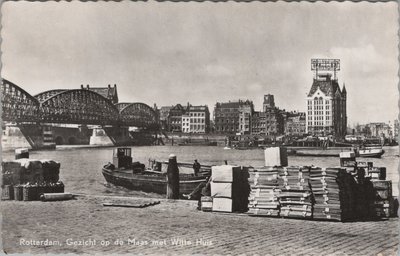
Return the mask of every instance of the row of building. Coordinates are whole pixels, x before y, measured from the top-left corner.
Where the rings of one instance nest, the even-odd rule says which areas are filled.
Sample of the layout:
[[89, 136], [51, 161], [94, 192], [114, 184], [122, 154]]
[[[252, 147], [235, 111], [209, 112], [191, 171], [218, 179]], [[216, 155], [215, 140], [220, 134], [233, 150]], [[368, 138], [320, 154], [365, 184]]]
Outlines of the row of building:
[[341, 89], [336, 78], [332, 78], [331, 74], [319, 74], [313, 79], [313, 83], [306, 99], [307, 107], [307, 112], [286, 111], [277, 107], [274, 100], [274, 96], [270, 94], [264, 95], [263, 103], [263, 107], [261, 111], [255, 111], [253, 102], [249, 100], [242, 100], [216, 103], [214, 109], [213, 122], [210, 121], [210, 113], [207, 106], [193, 106], [188, 103], [186, 108], [179, 104], [171, 107], [161, 107], [160, 112], [160, 121], [163, 129], [168, 131], [190, 133], [203, 133], [212, 132], [226, 134], [248, 134], [270, 136], [288, 135], [291, 136], [301, 136], [305, 134], [309, 134], [322, 136], [331, 135], [342, 137], [346, 134], [347, 128], [347, 116], [346, 112], [347, 94], [345, 86]]
[[395, 119], [394, 122], [389, 121], [388, 123], [382, 122], [376, 122], [365, 124], [357, 124], [349, 133], [346, 137], [347, 140], [358, 140], [365, 137], [373, 137], [387, 139], [392, 140], [390, 139], [396, 140], [398, 139], [400, 127], [399, 120]]
[[208, 106], [193, 106], [189, 103], [185, 106], [178, 104], [174, 106], [167, 106], [159, 108], [160, 123], [163, 130], [172, 132], [195, 133], [206, 133], [210, 132], [224, 134], [247, 134], [273, 136], [286, 135], [302, 135], [306, 133], [306, 114], [302, 112], [289, 112], [282, 110], [275, 106], [274, 96], [269, 94], [264, 96], [263, 111], [255, 111], [253, 102], [249, 100], [242, 100], [216, 103], [213, 115], [213, 121], [210, 120], [210, 112]]

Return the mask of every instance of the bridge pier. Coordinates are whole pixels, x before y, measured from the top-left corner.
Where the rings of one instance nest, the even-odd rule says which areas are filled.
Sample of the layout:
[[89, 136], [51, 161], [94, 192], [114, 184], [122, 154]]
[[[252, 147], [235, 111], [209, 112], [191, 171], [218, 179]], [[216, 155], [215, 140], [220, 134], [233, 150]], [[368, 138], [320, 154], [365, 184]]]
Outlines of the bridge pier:
[[111, 146], [115, 145], [111, 139], [106, 133], [104, 129], [100, 128], [93, 128], [92, 136], [90, 138], [90, 145], [96, 145]]
[[12, 150], [22, 147], [32, 149], [55, 149], [55, 144], [53, 140], [51, 127], [43, 126], [36, 124], [6, 124], [4, 131], [3, 129], [2, 142], [1, 140], [3, 150]]
[[129, 131], [128, 127], [115, 127], [109, 126], [111, 127], [101, 127], [93, 128], [93, 132], [91, 137], [90, 138], [90, 145], [116, 146], [127, 145], [131, 145], [134, 143], [133, 142], [129, 135]]

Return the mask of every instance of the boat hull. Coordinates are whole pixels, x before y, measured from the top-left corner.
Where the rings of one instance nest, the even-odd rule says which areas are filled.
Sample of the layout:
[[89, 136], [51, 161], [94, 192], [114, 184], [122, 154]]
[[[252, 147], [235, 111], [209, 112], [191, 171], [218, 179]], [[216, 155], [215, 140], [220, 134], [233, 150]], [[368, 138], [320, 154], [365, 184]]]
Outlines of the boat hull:
[[381, 156], [386, 152], [382, 149], [365, 149], [363, 150], [359, 150], [358, 155], [359, 157], [374, 158], [381, 158]]
[[[103, 168], [102, 173], [106, 181], [116, 186], [120, 186], [132, 190], [141, 191], [145, 192], [161, 194], [166, 194], [167, 190], [167, 181], [165, 175], [153, 175], [131, 174], [120, 172], [118, 170], [114, 171], [107, 169]], [[197, 177], [188, 175], [180, 177], [180, 185], [179, 190], [180, 194], [188, 194], [192, 192], [199, 184], [205, 181], [205, 177]]]

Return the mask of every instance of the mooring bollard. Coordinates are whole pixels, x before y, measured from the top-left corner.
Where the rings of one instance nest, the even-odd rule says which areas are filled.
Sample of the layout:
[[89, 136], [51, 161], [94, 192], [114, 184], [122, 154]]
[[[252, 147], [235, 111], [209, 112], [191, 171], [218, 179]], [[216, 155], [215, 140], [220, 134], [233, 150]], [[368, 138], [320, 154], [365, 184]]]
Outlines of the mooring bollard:
[[168, 166], [167, 171], [167, 199], [179, 199], [179, 171], [177, 163], [177, 159], [175, 155], [170, 155], [169, 158]]

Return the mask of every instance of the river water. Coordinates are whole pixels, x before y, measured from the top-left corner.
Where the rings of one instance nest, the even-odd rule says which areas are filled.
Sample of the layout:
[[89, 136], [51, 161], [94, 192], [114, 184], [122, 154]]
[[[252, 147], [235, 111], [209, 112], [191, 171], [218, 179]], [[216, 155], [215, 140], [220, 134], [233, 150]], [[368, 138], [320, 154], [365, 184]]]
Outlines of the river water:
[[[66, 192], [90, 194], [93, 195], [118, 195], [128, 196], [130, 195], [148, 197], [160, 197], [159, 195], [127, 190], [109, 185], [105, 181], [101, 173], [101, 167], [112, 160], [112, 153], [114, 148], [110, 147], [104, 148], [71, 148], [57, 148], [56, 150], [42, 151], [30, 151], [30, 158], [35, 159], [51, 159], [61, 163], [60, 178], [64, 183]], [[191, 162], [195, 159], [204, 164], [215, 165], [224, 164], [225, 159], [230, 164], [248, 166], [264, 166], [264, 153], [262, 149], [246, 150], [226, 150], [221, 147], [207, 146], [141, 146], [132, 148], [133, 161], [139, 161], [147, 165], [149, 158], [165, 161], [167, 161], [170, 154], [175, 154], [179, 162]], [[385, 154], [379, 159], [359, 158], [358, 161], [370, 161], [374, 162], [374, 166], [387, 168], [387, 179], [393, 181], [393, 195], [398, 196], [398, 185], [399, 147], [385, 147]], [[332, 167], [339, 166], [339, 158], [335, 157], [309, 157], [289, 156], [288, 161], [290, 165], [312, 165], [322, 167]], [[14, 159], [14, 152], [3, 152], [3, 161]]]

